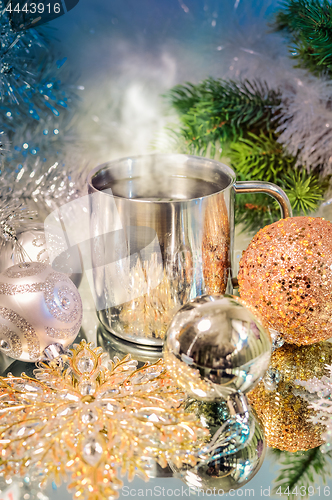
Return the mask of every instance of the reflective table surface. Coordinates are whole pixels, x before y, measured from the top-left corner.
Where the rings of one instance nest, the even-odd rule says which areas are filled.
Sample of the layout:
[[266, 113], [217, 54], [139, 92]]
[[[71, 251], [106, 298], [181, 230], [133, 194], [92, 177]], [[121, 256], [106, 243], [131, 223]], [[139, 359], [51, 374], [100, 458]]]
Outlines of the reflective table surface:
[[[120, 359], [130, 352], [132, 358], [138, 360], [140, 367], [146, 362], [156, 362], [162, 355], [162, 351], [150, 348], [141, 348], [134, 344], [120, 340], [110, 335], [99, 323], [95, 312], [92, 297], [87, 283], [84, 279], [79, 289], [82, 297], [84, 309], [83, 324], [76, 342], [84, 339], [93, 342], [102, 347], [112, 358], [117, 355]], [[137, 477], [130, 483], [123, 477], [124, 486], [119, 492], [119, 499], [130, 498], [185, 498], [189, 497], [198, 498], [198, 493], [194, 492], [195, 482], [195, 477], [189, 473], [189, 478], [188, 485], [179, 478], [188, 475], [188, 473], [182, 475], [170, 467], [162, 468], [156, 464], [151, 471], [151, 479], [146, 483]], [[221, 498], [241, 495], [246, 497], [261, 498], [272, 496], [273, 481], [277, 476], [279, 467], [276, 463], [275, 458], [271, 456], [268, 449], [263, 464], [257, 474], [250, 481], [239, 488], [226, 494], [219, 490], [219, 496], [217, 490], [213, 491], [216, 483], [212, 481], [211, 491], [200, 492], [200, 497], [216, 494], [214, 498]], [[52, 482], [47, 489], [41, 492], [36, 484], [30, 484], [28, 475], [23, 481], [13, 478], [11, 485], [0, 480], [0, 500], [71, 500], [72, 496], [67, 490], [65, 484], [58, 488]], [[5, 375], [10, 372], [19, 377], [24, 371], [27, 375], [33, 376], [34, 364], [15, 361], [0, 354], [0, 362], [1, 374]], [[318, 489], [319, 483], [315, 487], [316, 494], [310, 497], [315, 500], [319, 498]]]

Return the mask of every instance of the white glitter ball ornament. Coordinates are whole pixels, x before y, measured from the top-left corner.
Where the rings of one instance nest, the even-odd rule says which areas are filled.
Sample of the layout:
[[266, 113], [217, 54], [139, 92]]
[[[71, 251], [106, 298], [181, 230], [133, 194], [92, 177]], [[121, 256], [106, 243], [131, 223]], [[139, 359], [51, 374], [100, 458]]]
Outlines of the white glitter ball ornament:
[[82, 318], [82, 304], [80, 295], [76, 287], [67, 275], [54, 271], [51, 266], [40, 262], [30, 262], [14, 265], [0, 274], [0, 350], [12, 358], [32, 362], [42, 358], [44, 349], [52, 344], [61, 344], [64, 348], [71, 344], [77, 335], [81, 326]]

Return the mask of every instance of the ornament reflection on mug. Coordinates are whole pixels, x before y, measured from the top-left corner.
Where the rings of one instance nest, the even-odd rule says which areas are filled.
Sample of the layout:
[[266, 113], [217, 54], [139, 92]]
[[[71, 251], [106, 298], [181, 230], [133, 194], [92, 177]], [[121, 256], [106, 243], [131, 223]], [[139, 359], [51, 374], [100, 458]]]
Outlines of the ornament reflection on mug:
[[44, 356], [55, 357], [76, 338], [82, 323], [82, 304], [79, 292], [71, 280], [65, 274], [56, 272], [49, 265], [39, 262], [26, 262], [10, 267], [0, 275], [0, 348], [2, 352], [15, 359], [34, 362]]

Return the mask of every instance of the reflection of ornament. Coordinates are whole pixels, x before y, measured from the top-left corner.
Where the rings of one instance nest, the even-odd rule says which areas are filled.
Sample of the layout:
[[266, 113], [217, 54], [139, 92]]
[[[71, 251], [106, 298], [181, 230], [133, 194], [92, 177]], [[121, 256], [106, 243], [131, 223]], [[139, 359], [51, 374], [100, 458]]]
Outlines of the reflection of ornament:
[[0, 350], [12, 358], [28, 361], [35, 361], [39, 359], [45, 348], [52, 344], [60, 344], [66, 347], [74, 340], [78, 333], [82, 322], [82, 303], [78, 290], [72, 282], [65, 274], [54, 272], [50, 266], [40, 262], [32, 262], [15, 265], [0, 274]]
[[[145, 343], [145, 339], [151, 339], [151, 344], [162, 346], [164, 337], [168, 326], [174, 315], [181, 305], [182, 301], [187, 299], [182, 295], [188, 294], [188, 290], [183, 290], [180, 297], [179, 289], [181, 282], [185, 281], [190, 284], [190, 279], [184, 280], [178, 271], [179, 263], [167, 262], [164, 271], [162, 263], [159, 262], [157, 254], [153, 254], [150, 262], [144, 262], [144, 267], [140, 260], [130, 272], [130, 276], [132, 283], [132, 288], [135, 292], [136, 298], [117, 307], [112, 307], [107, 312], [109, 323], [114, 334], [131, 341]], [[146, 294], [146, 283], [153, 282], [151, 289]], [[161, 276], [160, 284], [155, 286], [158, 276]], [[142, 280], [141, 268], [143, 269], [145, 280]]]
[[[15, 234], [15, 238], [9, 238], [6, 244], [3, 244], [3, 249], [1, 253], [0, 270], [1, 272], [13, 265], [29, 259], [34, 262], [41, 262], [46, 264], [50, 264], [49, 260], [49, 256], [44, 229], [44, 225], [40, 223], [35, 223], [29, 227], [21, 227], [16, 229]], [[76, 253], [69, 256], [71, 262], [66, 260], [65, 264], [66, 266], [64, 272], [67, 274], [77, 287], [79, 286], [82, 278], [82, 273], [78, 273], [70, 272], [70, 268], [74, 268], [76, 261]], [[60, 269], [56, 268], [55, 271], [63, 271]]]
[[243, 255], [240, 263], [239, 280], [241, 298], [257, 309], [268, 326], [280, 333], [286, 342], [300, 345], [314, 343], [332, 337], [332, 223], [323, 219], [308, 217], [296, 217], [282, 220], [268, 226], [258, 232]]
[[263, 380], [253, 391], [248, 394], [248, 398], [263, 423], [268, 446], [288, 451], [305, 450], [319, 446], [322, 442], [321, 434], [322, 426], [311, 423], [311, 418], [316, 414], [304, 399], [298, 396], [296, 380], [307, 380], [313, 377], [321, 377], [324, 373], [326, 363], [332, 363], [332, 344], [326, 343], [320, 343], [309, 346], [297, 346], [285, 344], [272, 353], [270, 369], [276, 374], [275, 385], [265, 384]]
[[202, 247], [203, 272], [206, 292], [209, 294], [223, 294], [226, 290], [227, 280], [230, 267], [229, 256], [230, 239], [229, 222], [227, 207], [223, 196], [219, 194], [217, 197], [214, 196], [207, 199], [207, 204], [204, 222], [204, 227]]
[[[253, 478], [260, 468], [264, 460], [266, 449], [263, 430], [259, 424], [251, 416], [252, 431], [249, 439], [244, 447], [230, 454], [226, 455], [222, 453], [222, 447], [213, 447], [213, 451], [206, 457], [198, 462], [196, 466], [184, 465], [180, 468], [175, 465], [171, 462], [171, 466], [174, 472], [174, 475], [179, 477], [190, 487], [199, 491], [213, 491], [215, 487], [215, 494], [222, 494], [226, 493], [232, 489], [237, 489], [241, 487]], [[187, 406], [187, 409], [194, 412], [200, 419], [203, 424], [208, 428], [212, 437], [203, 447], [208, 448], [209, 444], [215, 441], [220, 429], [230, 418], [230, 414], [225, 402], [208, 403], [195, 401], [191, 401]]]
[[58, 482], [71, 478], [69, 489], [77, 499], [100, 500], [117, 497], [116, 491], [123, 485], [118, 476], [118, 469], [127, 473], [130, 481], [136, 474], [147, 480], [152, 457], [164, 468], [170, 458], [179, 467], [185, 462], [195, 466], [194, 452], [201, 439], [205, 440], [209, 433], [194, 416], [185, 412], [183, 405], [185, 398], [167, 373], [162, 361], [136, 369], [137, 362], [128, 355], [122, 360], [115, 358], [108, 369], [103, 363], [106, 357], [101, 348], [94, 348], [83, 340], [79, 345], [75, 345], [71, 356], [61, 355], [62, 364], [52, 360], [47, 364], [39, 363], [39, 369], [34, 371], [38, 381], [25, 376], [0, 379], [2, 408], [6, 409], [0, 416], [0, 437], [2, 444], [0, 472], [8, 479], [17, 474], [25, 475], [28, 466], [32, 478], [38, 478], [44, 485], [49, 479]]
[[164, 351], [165, 361], [171, 374], [181, 387], [194, 397], [204, 400], [210, 401], [227, 396], [237, 391], [247, 392], [253, 388], [263, 375], [269, 363], [271, 344], [265, 331], [256, 318], [252, 314], [237, 298], [230, 296], [213, 296], [205, 295], [191, 301], [180, 309], [176, 314], [168, 330]]
[[[224, 457], [236, 453], [247, 445], [253, 434], [254, 430], [254, 419], [249, 409], [249, 406], [244, 395], [240, 393], [233, 393], [225, 402], [218, 401], [215, 406], [210, 403], [204, 403], [218, 408], [217, 414], [220, 414], [220, 406], [226, 405], [228, 416], [223, 421], [222, 425], [218, 427], [214, 433], [213, 437], [208, 443], [201, 447], [200, 451], [197, 453], [200, 460], [200, 464], [208, 463], [213, 456], [214, 460], [218, 454], [218, 458]], [[200, 402], [203, 407], [203, 402]]]

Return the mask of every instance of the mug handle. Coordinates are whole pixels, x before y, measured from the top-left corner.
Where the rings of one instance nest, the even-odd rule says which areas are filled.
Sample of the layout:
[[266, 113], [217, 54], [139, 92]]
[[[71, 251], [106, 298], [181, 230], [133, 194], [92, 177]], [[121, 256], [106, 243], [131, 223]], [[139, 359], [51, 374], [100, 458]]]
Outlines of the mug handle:
[[[292, 210], [290, 202], [285, 192], [281, 188], [274, 184], [269, 182], [257, 181], [239, 181], [234, 183], [234, 189], [237, 194], [254, 192], [263, 193], [267, 194], [274, 198], [279, 204], [281, 210], [281, 214], [282, 218], [292, 217]], [[232, 282], [233, 288], [238, 288], [238, 282], [237, 278], [232, 278]]]
[[264, 193], [269, 195], [272, 197], [279, 203], [281, 211], [282, 218], [292, 217], [292, 210], [290, 202], [285, 192], [281, 188], [274, 184], [269, 182], [257, 181], [240, 181], [234, 183], [234, 187], [235, 193], [241, 194], [242, 193], [251, 193], [249, 192]]

